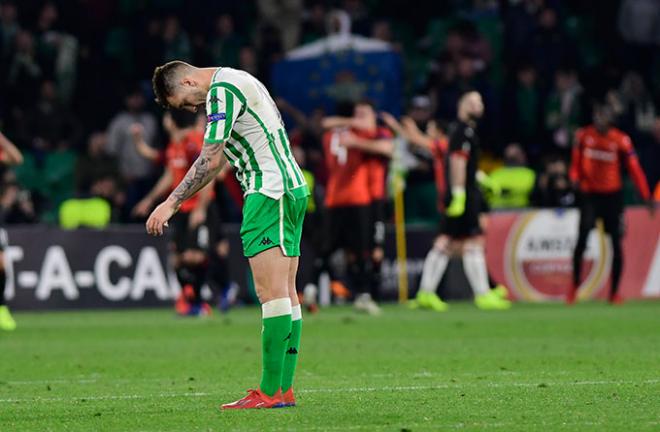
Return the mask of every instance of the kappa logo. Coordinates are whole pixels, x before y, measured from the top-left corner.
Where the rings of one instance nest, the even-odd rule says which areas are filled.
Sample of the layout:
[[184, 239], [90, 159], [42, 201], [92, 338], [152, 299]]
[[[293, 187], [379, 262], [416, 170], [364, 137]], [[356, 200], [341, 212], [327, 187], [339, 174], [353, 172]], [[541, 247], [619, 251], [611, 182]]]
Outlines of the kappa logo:
[[259, 245], [264, 246], [268, 246], [273, 244], [273, 241], [268, 237], [263, 237], [259, 244]]
[[297, 355], [298, 353], [297, 349], [294, 347], [292, 347], [288, 349], [287, 354], [292, 355]]

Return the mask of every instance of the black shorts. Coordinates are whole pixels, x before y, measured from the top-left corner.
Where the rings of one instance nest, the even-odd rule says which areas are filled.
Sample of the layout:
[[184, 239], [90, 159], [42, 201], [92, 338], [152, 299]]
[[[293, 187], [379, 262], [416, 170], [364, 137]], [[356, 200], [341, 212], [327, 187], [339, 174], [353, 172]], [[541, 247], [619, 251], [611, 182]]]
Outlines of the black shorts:
[[189, 226], [189, 221], [190, 213], [177, 213], [171, 218], [172, 240], [176, 252], [181, 252], [192, 249], [197, 250], [208, 251], [222, 239], [219, 215], [215, 203], [211, 202], [208, 207], [205, 222], [192, 230]]
[[370, 205], [363, 206], [350, 206], [331, 208], [326, 208], [323, 233], [324, 241], [324, 250], [327, 255], [339, 249], [346, 249], [358, 253], [363, 253], [369, 251], [371, 247], [373, 234], [373, 225], [372, 210]]
[[596, 220], [600, 218], [603, 222], [605, 232], [609, 234], [614, 238], [618, 238], [622, 236], [624, 232], [623, 209], [624, 211], [623, 196], [621, 192], [605, 194], [586, 193], [581, 196], [579, 229], [581, 233], [587, 234], [595, 225]]
[[448, 236], [454, 239], [459, 239], [477, 236], [483, 234], [479, 222], [479, 216], [483, 209], [483, 198], [478, 190], [468, 191], [466, 198], [466, 204], [464, 213], [458, 217], [450, 217], [445, 214], [441, 219], [440, 226], [440, 233]]

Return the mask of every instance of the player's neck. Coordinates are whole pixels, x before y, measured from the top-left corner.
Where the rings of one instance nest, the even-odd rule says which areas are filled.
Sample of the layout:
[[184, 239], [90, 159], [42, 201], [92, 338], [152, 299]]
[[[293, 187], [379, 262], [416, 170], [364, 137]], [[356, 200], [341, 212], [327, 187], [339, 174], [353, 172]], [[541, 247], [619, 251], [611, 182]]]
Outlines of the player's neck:
[[210, 67], [208, 68], [199, 68], [197, 72], [200, 82], [203, 87], [202, 89], [207, 92], [210, 88], [213, 77], [218, 68], [214, 67]]
[[594, 125], [594, 129], [601, 135], [607, 135], [610, 129], [610, 126], [600, 127]]
[[471, 127], [475, 127], [476, 125], [476, 121], [469, 116], [461, 116], [459, 115], [458, 120], [459, 118], [459, 121]]

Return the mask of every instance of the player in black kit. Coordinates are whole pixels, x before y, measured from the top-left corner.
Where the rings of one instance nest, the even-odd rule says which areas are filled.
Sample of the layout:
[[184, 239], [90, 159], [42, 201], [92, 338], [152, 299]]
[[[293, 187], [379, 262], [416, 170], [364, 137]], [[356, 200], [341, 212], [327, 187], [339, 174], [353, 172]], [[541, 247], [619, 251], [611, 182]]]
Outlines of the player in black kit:
[[440, 248], [438, 255], [442, 264], [446, 265], [449, 255], [458, 253], [462, 256], [464, 271], [474, 293], [476, 305], [481, 308], [494, 310], [507, 309], [511, 306], [510, 302], [490, 290], [484, 250], [484, 241], [479, 221], [482, 204], [482, 197], [476, 179], [479, 155], [479, 141], [476, 131], [477, 120], [483, 115], [484, 107], [481, 95], [477, 92], [472, 91], [466, 93], [460, 98], [458, 106], [458, 121], [450, 132], [446, 174], [447, 179], [446, 212], [440, 231], [450, 240], [435, 246]]

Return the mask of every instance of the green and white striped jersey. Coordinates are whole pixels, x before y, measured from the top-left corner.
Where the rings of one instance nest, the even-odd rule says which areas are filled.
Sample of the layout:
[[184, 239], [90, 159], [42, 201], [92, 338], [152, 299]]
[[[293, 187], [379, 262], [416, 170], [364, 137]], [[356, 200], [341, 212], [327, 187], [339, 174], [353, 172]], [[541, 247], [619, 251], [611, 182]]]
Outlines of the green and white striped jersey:
[[226, 67], [217, 69], [213, 76], [207, 97], [206, 106], [208, 121], [205, 134], [205, 141], [209, 143], [225, 143], [224, 153], [230, 164], [236, 169], [236, 175], [245, 195], [258, 192], [277, 200], [285, 193], [295, 197], [307, 196], [309, 192], [302, 172], [292, 154], [289, 141], [279, 112], [273, 100], [261, 82], [247, 72]]

